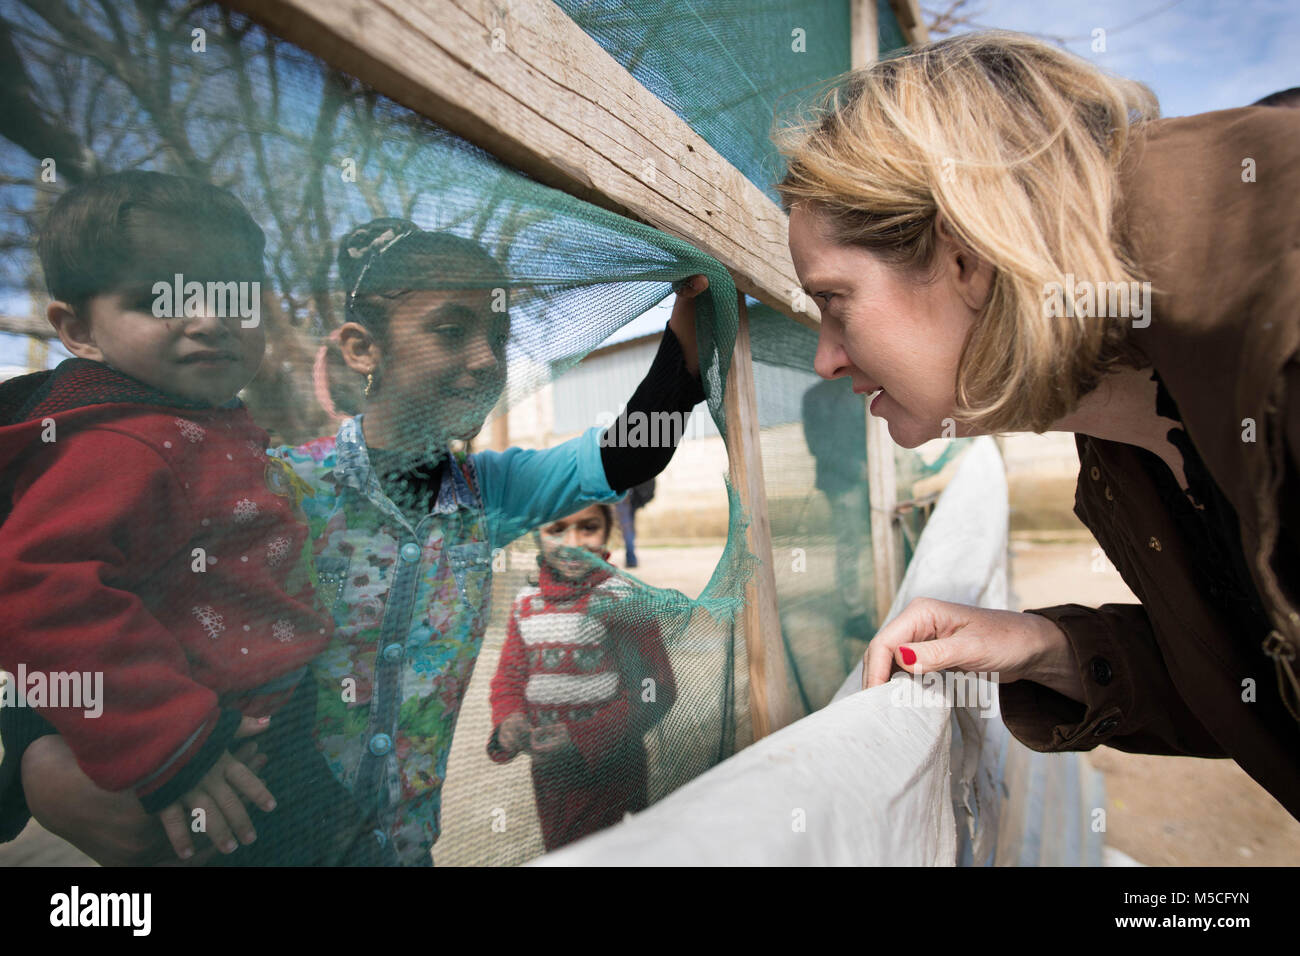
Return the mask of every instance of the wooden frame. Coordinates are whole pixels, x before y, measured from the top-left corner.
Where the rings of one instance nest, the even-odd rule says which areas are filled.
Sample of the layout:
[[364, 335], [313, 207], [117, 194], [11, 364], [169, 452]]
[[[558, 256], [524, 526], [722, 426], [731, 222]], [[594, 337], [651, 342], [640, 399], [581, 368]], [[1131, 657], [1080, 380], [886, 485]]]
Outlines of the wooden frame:
[[509, 5], [453, 0], [223, 0], [278, 34], [545, 183], [688, 240], [730, 269], [739, 290], [815, 329], [819, 313], [802, 295], [787, 249], [787, 217], [778, 207], [549, 0], [513, 0]]

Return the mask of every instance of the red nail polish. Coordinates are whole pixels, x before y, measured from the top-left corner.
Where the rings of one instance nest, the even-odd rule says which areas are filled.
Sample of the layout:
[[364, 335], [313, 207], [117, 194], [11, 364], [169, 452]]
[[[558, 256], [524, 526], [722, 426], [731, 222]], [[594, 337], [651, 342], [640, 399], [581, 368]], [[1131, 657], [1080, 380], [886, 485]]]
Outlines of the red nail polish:
[[916, 660], [916, 656], [913, 650], [906, 646], [899, 647], [900, 656], [904, 664], [910, 666], [915, 664]]

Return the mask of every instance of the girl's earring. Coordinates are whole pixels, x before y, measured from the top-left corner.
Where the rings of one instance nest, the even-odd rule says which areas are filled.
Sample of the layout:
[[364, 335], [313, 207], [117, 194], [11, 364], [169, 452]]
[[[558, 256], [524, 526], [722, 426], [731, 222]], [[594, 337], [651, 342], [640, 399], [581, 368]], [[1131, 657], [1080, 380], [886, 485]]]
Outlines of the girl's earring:
[[373, 381], [374, 377], [372, 372], [367, 375], [366, 385], [364, 390], [364, 394], [366, 397], [370, 397], [372, 392], [374, 382]]

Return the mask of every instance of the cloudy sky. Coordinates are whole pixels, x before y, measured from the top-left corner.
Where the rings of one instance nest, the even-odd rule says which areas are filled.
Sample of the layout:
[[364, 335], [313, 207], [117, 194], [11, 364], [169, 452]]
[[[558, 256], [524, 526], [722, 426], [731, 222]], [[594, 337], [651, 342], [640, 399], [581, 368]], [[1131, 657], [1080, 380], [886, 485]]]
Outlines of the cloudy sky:
[[[1110, 71], [1148, 84], [1159, 98], [1163, 115], [1176, 116], [1246, 105], [1271, 92], [1300, 85], [1300, 4], [1294, 0], [972, 0], [967, 6], [973, 13], [974, 26], [1012, 29], [1066, 40], [1065, 47]], [[1092, 51], [1093, 30], [1106, 30], [1105, 52]], [[921, 0], [923, 9], [946, 9], [949, 0]]]

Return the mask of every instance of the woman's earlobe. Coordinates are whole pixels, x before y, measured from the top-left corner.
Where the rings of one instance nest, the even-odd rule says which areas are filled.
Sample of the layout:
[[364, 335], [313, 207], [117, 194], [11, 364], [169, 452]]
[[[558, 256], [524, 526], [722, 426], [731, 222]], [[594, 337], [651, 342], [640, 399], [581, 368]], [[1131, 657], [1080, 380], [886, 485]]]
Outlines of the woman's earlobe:
[[994, 275], [994, 271], [990, 263], [966, 249], [960, 249], [956, 255], [956, 284], [958, 293], [967, 306], [976, 311], [982, 309], [987, 302], [990, 294]]

